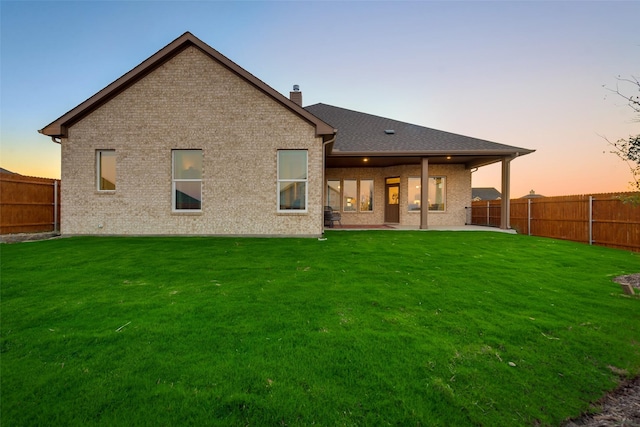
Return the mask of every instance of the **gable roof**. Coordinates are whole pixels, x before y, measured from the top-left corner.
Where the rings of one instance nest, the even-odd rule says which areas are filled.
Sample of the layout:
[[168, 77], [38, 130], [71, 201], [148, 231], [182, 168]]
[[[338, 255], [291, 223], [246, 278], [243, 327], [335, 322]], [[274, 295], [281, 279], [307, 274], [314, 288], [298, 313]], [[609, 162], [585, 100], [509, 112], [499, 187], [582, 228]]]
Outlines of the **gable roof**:
[[316, 127], [316, 136], [331, 136], [335, 133], [335, 129], [277, 91], [205, 43], [189, 32], [185, 33], [103, 89], [65, 114], [46, 126], [37, 132], [55, 138], [66, 137], [68, 127], [72, 125], [135, 83], [189, 46], [195, 46], [232, 72], [277, 101]]
[[453, 157], [457, 155], [458, 163], [469, 163], [471, 157], [486, 156], [494, 159], [485, 163], [476, 159], [473, 167], [495, 162], [503, 157], [525, 155], [535, 151], [434, 129], [391, 119], [320, 103], [304, 108], [310, 112], [339, 130], [330, 156], [418, 156]]

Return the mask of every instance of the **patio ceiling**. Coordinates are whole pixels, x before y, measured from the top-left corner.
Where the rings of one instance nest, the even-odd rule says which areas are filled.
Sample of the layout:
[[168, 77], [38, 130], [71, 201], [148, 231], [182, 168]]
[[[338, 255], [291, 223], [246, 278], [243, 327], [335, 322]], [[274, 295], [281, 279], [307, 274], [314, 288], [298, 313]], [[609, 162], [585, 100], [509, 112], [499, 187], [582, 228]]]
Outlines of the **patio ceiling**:
[[326, 161], [326, 167], [331, 168], [348, 168], [371, 167], [385, 167], [403, 165], [421, 164], [421, 159], [427, 157], [430, 164], [464, 164], [465, 168], [469, 169], [488, 165], [494, 163], [499, 162], [504, 158], [511, 158], [511, 155], [450, 155], [437, 155], [433, 156], [427, 155], [401, 155], [397, 156], [383, 155], [367, 155], [363, 154], [353, 155], [340, 155], [332, 154], [327, 156]]

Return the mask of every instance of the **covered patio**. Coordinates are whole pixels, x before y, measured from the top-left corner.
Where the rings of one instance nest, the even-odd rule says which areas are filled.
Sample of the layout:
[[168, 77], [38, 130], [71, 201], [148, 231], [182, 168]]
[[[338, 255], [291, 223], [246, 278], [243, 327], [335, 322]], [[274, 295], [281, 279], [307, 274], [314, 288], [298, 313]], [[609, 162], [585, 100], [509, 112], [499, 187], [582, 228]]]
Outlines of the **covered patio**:
[[[325, 188], [324, 205], [342, 214], [342, 226], [357, 228], [419, 229], [466, 228], [466, 209], [471, 202], [471, 174], [479, 168], [501, 162], [501, 191], [503, 200], [510, 200], [511, 161], [519, 157], [535, 151], [448, 132], [324, 104], [316, 104], [304, 108], [338, 130], [334, 139], [326, 144], [324, 159]], [[500, 229], [510, 230], [509, 203], [501, 205]]]

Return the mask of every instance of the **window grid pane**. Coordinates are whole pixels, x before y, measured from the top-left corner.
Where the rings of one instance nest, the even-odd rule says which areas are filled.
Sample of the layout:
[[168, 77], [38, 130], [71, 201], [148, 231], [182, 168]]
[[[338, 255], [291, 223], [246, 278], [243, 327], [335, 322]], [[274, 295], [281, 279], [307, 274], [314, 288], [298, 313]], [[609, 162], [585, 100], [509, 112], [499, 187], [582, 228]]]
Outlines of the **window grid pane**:
[[417, 177], [408, 177], [408, 210], [413, 212], [417, 212], [421, 211], [421, 178]]
[[327, 205], [331, 207], [334, 210], [340, 211], [340, 202], [341, 198], [340, 191], [341, 190], [340, 185], [340, 180], [328, 180], [327, 187]]
[[307, 152], [300, 150], [281, 150], [279, 153], [279, 167], [278, 174], [280, 180], [307, 180]]
[[355, 212], [357, 209], [357, 180], [344, 180], [343, 199], [343, 208], [345, 212]]
[[374, 180], [360, 180], [360, 203], [359, 207], [360, 211], [364, 212], [373, 211], [373, 190]]
[[279, 184], [279, 193], [280, 197], [279, 210], [302, 210], [306, 209], [306, 182], [290, 182], [284, 181]]
[[98, 190], [105, 191], [114, 191], [116, 188], [116, 154], [114, 150], [100, 150], [98, 153]]
[[175, 181], [175, 208], [178, 210], [200, 210], [201, 208], [202, 195], [201, 182], [199, 181]]
[[446, 198], [445, 177], [429, 177], [429, 186], [428, 190], [429, 196], [429, 211], [444, 211], [446, 206]]
[[174, 179], [202, 179], [202, 150], [174, 150]]

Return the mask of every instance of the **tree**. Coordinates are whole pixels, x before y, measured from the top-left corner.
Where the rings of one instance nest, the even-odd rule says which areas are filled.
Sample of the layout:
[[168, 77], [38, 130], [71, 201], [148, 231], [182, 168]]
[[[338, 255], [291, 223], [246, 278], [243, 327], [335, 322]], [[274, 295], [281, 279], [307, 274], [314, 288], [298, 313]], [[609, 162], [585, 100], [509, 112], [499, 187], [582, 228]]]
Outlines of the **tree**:
[[[617, 155], [621, 159], [628, 165], [633, 179], [630, 183], [634, 191], [640, 191], [640, 133], [613, 142], [607, 141], [613, 148], [612, 153]], [[640, 122], [640, 95], [634, 95], [636, 89], [640, 94], [640, 81], [634, 76], [628, 79], [618, 76], [618, 82], [615, 89], [604, 87], [609, 91], [626, 100], [628, 105], [634, 112], [637, 116], [634, 121]], [[624, 197], [623, 201], [632, 203], [635, 205], [640, 205], [640, 194], [634, 196]], [[622, 85], [632, 87], [630, 96], [627, 91], [621, 91], [620, 86]]]

